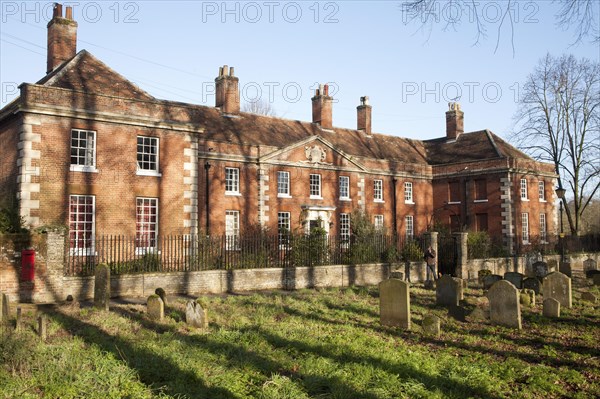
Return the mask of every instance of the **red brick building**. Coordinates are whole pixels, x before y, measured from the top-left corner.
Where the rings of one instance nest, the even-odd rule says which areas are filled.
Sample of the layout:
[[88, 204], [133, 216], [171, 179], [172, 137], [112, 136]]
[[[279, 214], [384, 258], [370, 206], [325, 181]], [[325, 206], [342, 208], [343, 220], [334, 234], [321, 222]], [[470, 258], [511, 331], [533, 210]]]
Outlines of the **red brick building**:
[[0, 206], [15, 206], [28, 226], [65, 225], [70, 229], [72, 250], [88, 251], [92, 237], [104, 234], [137, 235], [139, 247], [153, 246], [154, 236], [172, 234], [236, 234], [246, 226], [261, 225], [272, 230], [305, 230], [320, 224], [329, 234], [344, 236], [350, 233], [350, 213], [360, 208], [388, 232], [406, 236], [422, 234], [436, 220], [456, 230], [487, 230], [493, 236], [502, 236], [509, 248], [534, 236], [556, 234], [555, 177], [552, 165], [536, 162], [489, 131], [463, 132], [463, 113], [455, 102], [446, 113], [446, 134], [439, 139], [422, 141], [371, 132], [371, 107], [363, 96], [357, 109], [357, 129], [334, 127], [332, 117], [333, 102], [326, 85], [317, 90], [312, 100], [312, 123], [240, 112], [239, 85], [233, 68], [221, 67], [216, 80], [216, 105], [211, 107], [160, 100], [149, 95], [84, 50], [76, 52], [77, 25], [68, 6], [64, 18], [61, 5], [56, 5], [48, 29], [47, 75], [35, 84], [22, 83], [19, 97], [0, 111]]

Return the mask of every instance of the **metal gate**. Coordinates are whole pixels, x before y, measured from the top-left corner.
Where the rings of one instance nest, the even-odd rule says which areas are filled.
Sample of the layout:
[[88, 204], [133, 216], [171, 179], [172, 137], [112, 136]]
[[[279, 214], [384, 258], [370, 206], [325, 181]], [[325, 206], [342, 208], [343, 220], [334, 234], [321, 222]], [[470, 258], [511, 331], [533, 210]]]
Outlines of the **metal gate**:
[[457, 238], [453, 236], [448, 236], [444, 237], [438, 237], [438, 272], [443, 275], [444, 274], [449, 274], [456, 277], [456, 268], [458, 255], [456, 241], [457, 243]]

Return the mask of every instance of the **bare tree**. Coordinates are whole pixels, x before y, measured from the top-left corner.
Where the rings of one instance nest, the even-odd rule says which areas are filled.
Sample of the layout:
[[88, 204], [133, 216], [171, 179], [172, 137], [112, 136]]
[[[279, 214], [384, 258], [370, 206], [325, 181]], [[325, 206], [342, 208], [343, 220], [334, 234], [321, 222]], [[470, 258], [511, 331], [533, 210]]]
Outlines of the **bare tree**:
[[[539, 5], [556, 7], [557, 11], [555, 15], [557, 25], [566, 30], [573, 28], [575, 39], [573, 44], [577, 44], [589, 38], [594, 42], [600, 42], [600, 30], [598, 17], [600, 12], [600, 2], [596, 0], [553, 0], [552, 2], [526, 3], [523, 10], [518, 9], [520, 2], [513, 0], [509, 0], [505, 2], [494, 2], [494, 13], [499, 9], [501, 14], [497, 16], [496, 52], [500, 43], [501, 31], [507, 24], [510, 29], [512, 47], [514, 52], [514, 24], [520, 20], [524, 22], [535, 22], [536, 9]], [[457, 30], [460, 25], [465, 22], [474, 25], [475, 31], [474, 45], [479, 44], [481, 40], [486, 38], [488, 34], [488, 26], [492, 21], [483, 14], [488, 4], [475, 0], [407, 0], [401, 3], [402, 19], [405, 24], [414, 23], [430, 37], [434, 24], [442, 23], [444, 32], [449, 29]]]
[[271, 116], [276, 116], [275, 110], [271, 103], [261, 98], [254, 101], [249, 101], [244, 103], [242, 110], [244, 112], [252, 113], [260, 115]]
[[554, 164], [556, 172], [559, 176], [559, 186], [568, 190], [568, 196], [572, 196], [572, 200], [562, 199], [569, 225], [572, 234], [579, 234], [581, 227], [582, 214], [599, 190], [600, 178], [600, 64], [586, 59], [577, 60], [573, 55], [566, 55], [556, 58], [548, 54], [541, 60], [532, 74], [528, 77], [519, 101], [519, 110], [516, 116], [516, 128], [512, 136], [518, 146], [537, 159]]

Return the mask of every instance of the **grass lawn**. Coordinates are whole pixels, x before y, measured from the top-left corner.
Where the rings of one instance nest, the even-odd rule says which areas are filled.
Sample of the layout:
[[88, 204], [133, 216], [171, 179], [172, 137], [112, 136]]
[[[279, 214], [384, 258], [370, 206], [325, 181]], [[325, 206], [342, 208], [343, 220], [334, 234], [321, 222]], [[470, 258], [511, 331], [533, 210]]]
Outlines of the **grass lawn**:
[[[162, 322], [151, 321], [145, 314], [145, 306], [133, 303], [120, 303], [107, 312], [73, 304], [43, 308], [49, 319], [48, 338], [43, 344], [35, 333], [35, 311], [25, 311], [23, 327], [18, 333], [11, 327], [4, 328], [0, 336], [0, 398], [291, 398], [488, 398], [593, 398], [600, 392], [600, 308], [580, 300], [581, 287], [574, 290], [574, 308], [562, 310], [561, 319], [551, 320], [541, 317], [541, 306], [522, 307], [523, 330], [519, 331], [492, 325], [485, 317], [486, 304], [480, 289], [468, 288], [465, 298], [466, 322], [455, 320], [445, 309], [435, 306], [435, 294], [416, 286], [411, 289], [413, 328], [409, 332], [379, 325], [378, 287], [310, 290], [201, 297], [209, 310], [210, 326], [207, 331], [191, 329], [184, 322], [185, 300], [173, 298]], [[420, 325], [427, 312], [442, 316], [442, 334], [439, 338], [423, 336]], [[598, 287], [584, 287], [596, 295], [600, 294]]]

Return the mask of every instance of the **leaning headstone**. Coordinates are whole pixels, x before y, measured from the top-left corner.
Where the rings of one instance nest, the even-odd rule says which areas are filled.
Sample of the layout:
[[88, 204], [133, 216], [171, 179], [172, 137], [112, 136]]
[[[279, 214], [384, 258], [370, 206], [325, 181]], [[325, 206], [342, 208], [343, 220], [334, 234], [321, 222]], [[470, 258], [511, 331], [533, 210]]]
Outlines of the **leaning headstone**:
[[553, 272], [546, 276], [543, 281], [543, 295], [544, 299], [551, 298], [555, 298], [560, 302], [562, 307], [572, 308], [571, 279], [562, 273], [558, 272]]
[[207, 309], [203, 308], [197, 300], [187, 301], [186, 308], [186, 323], [193, 327], [202, 328], [207, 328], [208, 324]]
[[388, 279], [379, 283], [380, 297], [380, 320], [382, 325], [393, 326], [397, 326], [409, 330], [411, 326], [409, 283], [395, 279]]
[[594, 274], [592, 278], [593, 278], [593, 284], [596, 286], [600, 286], [600, 274]]
[[548, 274], [549, 270], [548, 265], [546, 262], [539, 261], [534, 263], [532, 265], [535, 276], [536, 277], [541, 280], [544, 277]]
[[439, 317], [435, 315], [427, 314], [423, 319], [422, 325], [423, 333], [428, 336], [439, 337], [441, 332], [441, 321]]
[[598, 302], [598, 298], [593, 294], [589, 292], [584, 292], [581, 297], [582, 299], [582, 300], [590, 302], [594, 304], [595, 304]]
[[15, 329], [16, 331], [20, 331], [22, 327], [22, 309], [21, 307], [17, 307], [16, 312], [16, 324]]
[[149, 317], [154, 320], [162, 320], [164, 316], [164, 304], [159, 295], [153, 294], [148, 297], [147, 302], [147, 312]]
[[487, 295], [490, 303], [490, 318], [493, 323], [515, 328], [521, 329], [521, 313], [519, 297], [519, 291], [511, 282], [504, 280], [502, 280], [495, 283], [490, 289]]
[[522, 283], [523, 285], [523, 281], [524, 275], [520, 273], [516, 272], [507, 272], [505, 273], [504, 274], [504, 279], [510, 282], [518, 289], [519, 289], [523, 288]]
[[43, 342], [44, 340], [45, 342], [47, 335], [47, 319], [46, 315], [40, 315], [38, 318], [38, 334]]
[[560, 262], [559, 271], [569, 277], [572, 277], [572, 272], [571, 263], [569, 262]]
[[589, 270], [596, 270], [597, 268], [597, 263], [594, 259], [590, 258], [589, 258], [583, 262], [583, 270], [587, 272]]
[[453, 277], [449, 275], [444, 275], [436, 281], [436, 304], [443, 306], [458, 306], [461, 299], [462, 295], [463, 288], [461, 279]]
[[155, 293], [155, 294], [159, 296], [163, 302], [164, 306], [165, 307], [169, 306], [168, 305], [166, 293], [164, 289], [159, 287], [160, 288], [156, 288]]
[[522, 289], [520, 292], [520, 300], [522, 305], [527, 306], [535, 306], [535, 292], [531, 289]]
[[503, 280], [502, 276], [494, 274], [490, 274], [492, 275], [485, 276], [483, 280], [483, 286], [484, 290], [488, 290], [498, 281]]
[[560, 317], [560, 309], [561, 305], [559, 301], [553, 298], [548, 298], [544, 300], [543, 305], [543, 316], [556, 318]]
[[530, 278], [525, 278], [523, 281], [522, 288], [525, 289], [530, 289], [534, 291], [535, 293], [539, 295], [541, 291], [541, 284], [539, 279], [534, 277], [528, 277]]
[[9, 299], [7, 295], [3, 293], [0, 293], [0, 323], [4, 323], [8, 321], [10, 314], [10, 308]]
[[94, 306], [100, 309], [109, 310], [110, 294], [110, 268], [105, 264], [100, 264], [95, 267], [94, 300]]

